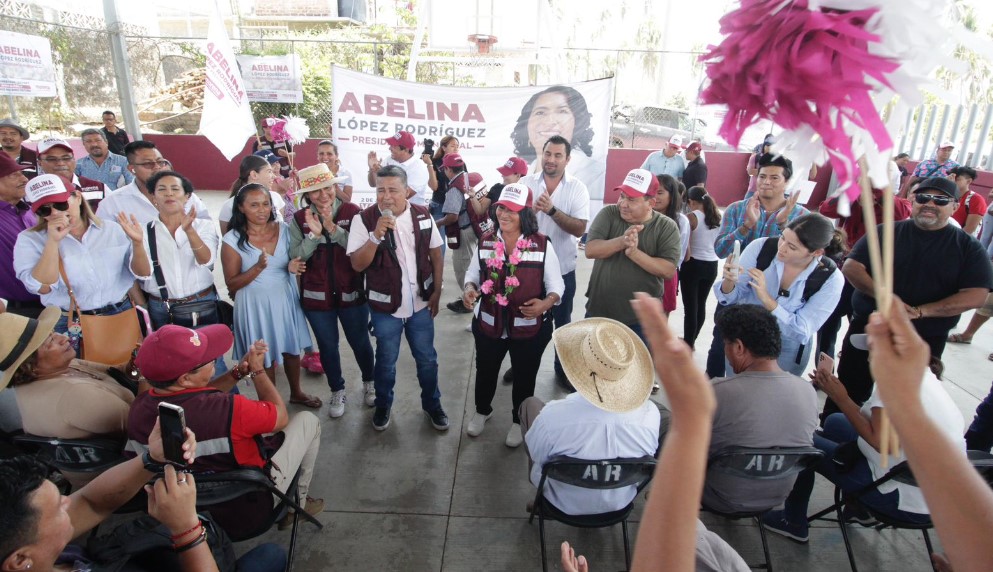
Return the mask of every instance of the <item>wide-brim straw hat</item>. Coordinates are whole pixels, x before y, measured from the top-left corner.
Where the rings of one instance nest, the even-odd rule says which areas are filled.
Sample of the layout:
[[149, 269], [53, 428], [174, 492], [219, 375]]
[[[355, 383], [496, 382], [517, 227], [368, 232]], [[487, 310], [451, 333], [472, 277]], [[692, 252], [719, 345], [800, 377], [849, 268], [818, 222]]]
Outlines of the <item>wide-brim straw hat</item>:
[[6, 388], [12, 376], [26, 359], [36, 351], [52, 332], [62, 313], [60, 308], [56, 306], [47, 306], [42, 312], [38, 319], [34, 319], [7, 312], [0, 314], [0, 390]]
[[300, 184], [300, 189], [296, 192], [301, 193], [305, 193], [318, 190], [329, 187], [337, 183], [345, 181], [346, 177], [335, 177], [325, 163], [321, 163], [302, 169], [298, 173]]
[[629, 328], [618, 321], [606, 318], [589, 318], [555, 329], [553, 333], [554, 345], [563, 369], [569, 381], [582, 396], [595, 406], [607, 411], [621, 413], [634, 410], [641, 406], [650, 396], [654, 380], [654, 372], [651, 355], [643, 341]]

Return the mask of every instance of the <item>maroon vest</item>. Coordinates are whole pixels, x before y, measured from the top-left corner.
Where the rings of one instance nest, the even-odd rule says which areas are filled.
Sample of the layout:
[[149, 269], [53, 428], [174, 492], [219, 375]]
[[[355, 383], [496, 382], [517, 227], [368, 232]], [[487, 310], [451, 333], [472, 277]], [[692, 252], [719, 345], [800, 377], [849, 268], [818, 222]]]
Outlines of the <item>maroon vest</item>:
[[514, 275], [520, 282], [520, 286], [514, 288], [508, 297], [509, 302], [508, 306], [501, 306], [493, 300], [493, 294], [504, 294], [508, 263], [507, 259], [514, 249], [513, 245], [508, 245], [503, 267], [496, 271], [486, 267], [486, 262], [494, 252], [494, 247], [498, 241], [496, 236], [487, 237], [481, 240], [478, 249], [478, 262], [480, 266], [480, 280], [483, 281], [495, 271], [500, 278], [494, 281], [494, 290], [492, 294], [481, 294], [478, 322], [481, 333], [492, 338], [499, 338], [505, 333], [512, 339], [525, 339], [533, 337], [539, 333], [543, 322], [550, 314], [534, 318], [526, 318], [520, 311], [520, 305], [532, 299], [545, 297], [545, 291], [543, 279], [545, 256], [548, 241], [546, 237], [538, 232], [528, 237], [536, 245], [523, 252], [521, 261], [516, 267]]
[[100, 202], [105, 196], [105, 186], [102, 182], [76, 175], [79, 183], [78, 186], [83, 198], [87, 201], [93, 211], [96, 211]]
[[[364, 270], [366, 297], [371, 310], [391, 314], [400, 307], [402, 299], [403, 274], [395, 252], [388, 247], [386, 239], [378, 247], [371, 264]], [[432, 231], [435, 224], [428, 207], [407, 203], [413, 220], [418, 292], [423, 300], [428, 301], [435, 290], [435, 281], [430, 256], [430, 243]], [[362, 211], [360, 216], [366, 228], [371, 234], [381, 215], [377, 205], [373, 204]]]
[[[301, 304], [304, 310], [329, 310], [360, 305], [365, 302], [361, 274], [353, 270], [345, 248], [339, 245], [326, 242], [319, 244], [307, 262], [306, 270], [301, 277]], [[347, 231], [354, 215], [360, 212], [359, 206], [342, 202], [333, 220], [334, 224]], [[293, 217], [305, 238], [311, 232], [306, 222], [306, 207], [295, 212]]]

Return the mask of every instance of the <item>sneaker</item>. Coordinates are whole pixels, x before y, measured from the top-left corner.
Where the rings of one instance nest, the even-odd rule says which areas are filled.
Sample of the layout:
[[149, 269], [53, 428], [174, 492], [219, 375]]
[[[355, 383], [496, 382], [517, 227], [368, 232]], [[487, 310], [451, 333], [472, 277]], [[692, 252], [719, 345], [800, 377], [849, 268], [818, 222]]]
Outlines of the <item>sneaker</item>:
[[[312, 516], [315, 516], [322, 512], [324, 507], [324, 499], [315, 499], [308, 496], [303, 509]], [[295, 511], [291, 508], [284, 517], [278, 522], [277, 529], [281, 531], [289, 528], [292, 526], [293, 518]]]
[[771, 511], [760, 518], [766, 530], [780, 535], [800, 543], [807, 543], [809, 539], [809, 532], [807, 523], [792, 523], [785, 518], [785, 513], [781, 510]]
[[430, 420], [432, 425], [436, 430], [445, 431], [449, 429], [449, 420], [447, 415], [440, 406], [432, 411], [424, 411], [425, 415], [427, 415]]
[[513, 423], [507, 434], [505, 441], [505, 445], [508, 447], [515, 448], [519, 446], [523, 441], [523, 436], [521, 426], [519, 423]]
[[375, 392], [374, 382], [370, 381], [363, 381], [364, 402], [367, 407], [373, 407], [375, 404], [376, 393]]
[[473, 311], [467, 308], [466, 308], [461, 298], [459, 298], [447, 304], [446, 307], [450, 310], [458, 314], [464, 314]]
[[513, 369], [509, 368], [505, 373], [502, 378], [503, 383], [508, 384], [512, 384], [514, 381]]
[[301, 368], [315, 374], [323, 374], [324, 370], [320, 360], [320, 352], [306, 353], [301, 360]]
[[344, 389], [336, 391], [333, 390], [329, 406], [329, 416], [332, 418], [336, 418], [340, 417], [344, 414], [346, 398]]
[[471, 437], [476, 437], [481, 434], [485, 426], [486, 421], [491, 417], [492, 413], [485, 415], [481, 414], [477, 413], [474, 413], [467, 427], [466, 433]]
[[387, 429], [390, 423], [390, 408], [386, 407], [376, 407], [372, 421], [374, 428], [378, 431], [383, 431]]
[[879, 521], [863, 508], [846, 504], [842, 510], [842, 517], [845, 522], [853, 522], [859, 524], [864, 527], [872, 527], [878, 525]]

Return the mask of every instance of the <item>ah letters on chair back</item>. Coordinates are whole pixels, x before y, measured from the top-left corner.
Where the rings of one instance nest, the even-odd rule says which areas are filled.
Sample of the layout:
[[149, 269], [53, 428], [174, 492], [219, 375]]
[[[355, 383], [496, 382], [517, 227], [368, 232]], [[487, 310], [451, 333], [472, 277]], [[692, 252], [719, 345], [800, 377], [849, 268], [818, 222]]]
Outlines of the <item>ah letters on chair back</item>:
[[77, 440], [56, 439], [25, 434], [14, 438], [16, 444], [24, 448], [37, 451], [51, 462], [57, 469], [65, 471], [84, 472], [101, 471], [123, 461], [123, 443], [107, 439]]
[[816, 448], [779, 450], [775, 449], [752, 449], [741, 447], [730, 447], [717, 453], [710, 461], [711, 468], [731, 475], [753, 479], [780, 479], [798, 473], [808, 466], [812, 465], [822, 455]]
[[[548, 478], [562, 483], [585, 488], [620, 488], [639, 484], [644, 480], [646, 471], [650, 474], [654, 466], [641, 463], [636, 459], [588, 461], [584, 460], [564, 458], [550, 459], [546, 464]], [[655, 461], [652, 457], [647, 461]]]

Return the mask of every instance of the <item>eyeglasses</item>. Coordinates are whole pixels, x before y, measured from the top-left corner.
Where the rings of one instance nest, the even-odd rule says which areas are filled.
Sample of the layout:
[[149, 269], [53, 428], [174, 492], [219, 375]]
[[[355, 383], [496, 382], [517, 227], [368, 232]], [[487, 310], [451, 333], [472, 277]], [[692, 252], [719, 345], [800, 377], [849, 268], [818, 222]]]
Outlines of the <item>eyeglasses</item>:
[[59, 157], [50, 156], [42, 157], [41, 160], [47, 163], [53, 164], [64, 163], [68, 163], [73, 161], [74, 157], [71, 155], [67, 155]]
[[939, 207], [947, 206], [953, 200], [951, 197], [916, 193], [914, 197], [916, 203], [922, 205], [932, 202]]
[[64, 212], [68, 210], [69, 206], [68, 202], [56, 202], [43, 205], [44, 206], [39, 207], [36, 214], [41, 217], [46, 217], [52, 214], [53, 209]]
[[142, 168], [151, 169], [158, 167], [165, 168], [170, 166], [171, 164], [169, 161], [162, 159], [161, 160], [145, 162], [143, 163], [132, 163], [133, 166]]
[[213, 359], [211, 361], [203, 363], [197, 366], [191, 370], [191, 372], [196, 371], [197, 371], [210, 365], [215, 363]]

